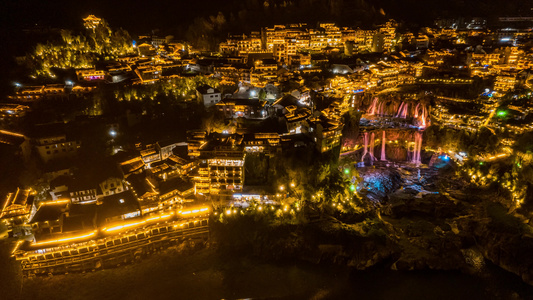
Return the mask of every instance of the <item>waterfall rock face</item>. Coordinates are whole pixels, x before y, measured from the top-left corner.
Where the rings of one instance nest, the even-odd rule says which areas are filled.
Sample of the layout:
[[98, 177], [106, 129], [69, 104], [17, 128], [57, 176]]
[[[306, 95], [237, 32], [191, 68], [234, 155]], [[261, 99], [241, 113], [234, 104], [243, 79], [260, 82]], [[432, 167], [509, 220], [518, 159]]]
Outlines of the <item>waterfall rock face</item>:
[[387, 199], [387, 195], [391, 193], [400, 188], [402, 182], [402, 178], [401, 174], [397, 171], [393, 169], [384, 168], [380, 168], [372, 169], [368, 168], [368, 169], [360, 173], [362, 180], [359, 184], [359, 189], [364, 190], [368, 198], [374, 201], [378, 202], [382, 202]]

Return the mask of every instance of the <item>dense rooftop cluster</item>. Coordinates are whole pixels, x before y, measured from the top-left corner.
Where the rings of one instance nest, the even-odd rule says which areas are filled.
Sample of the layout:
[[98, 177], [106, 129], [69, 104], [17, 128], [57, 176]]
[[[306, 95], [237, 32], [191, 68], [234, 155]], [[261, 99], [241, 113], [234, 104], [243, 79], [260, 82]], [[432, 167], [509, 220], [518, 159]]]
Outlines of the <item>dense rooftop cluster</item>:
[[[521, 27], [488, 28], [485, 20], [475, 18], [468, 22], [437, 20], [436, 25], [410, 33], [393, 20], [369, 30], [337, 26], [333, 23], [276, 25], [252, 32], [229, 35], [216, 52], [203, 51], [173, 37], [141, 36], [135, 42], [122, 30], [113, 32], [102, 19], [90, 16], [83, 21], [87, 32], [78, 36], [63, 30], [61, 42], [38, 45], [25, 61], [33, 67], [28, 83], [17, 83], [14, 94], [0, 108], [0, 142], [14, 146], [29, 175], [19, 189], [13, 187], [0, 216], [15, 235], [34, 235], [33, 247], [44, 241], [59, 241], [73, 234], [86, 240], [94, 237], [87, 234], [117, 226], [143, 226], [181, 212], [191, 205], [210, 203], [223, 208], [247, 207], [259, 204], [279, 205], [294, 214], [306, 200], [321, 206], [332, 201], [338, 207], [357, 207], [358, 190], [370, 189], [358, 181], [355, 168], [387, 160], [426, 164], [451, 157], [461, 164], [496, 161], [513, 155], [516, 141], [532, 131], [531, 94], [533, 58], [531, 20], [510, 20], [509, 25], [519, 23]], [[511, 175], [491, 176], [493, 182], [505, 177], [504, 185], [521, 204], [526, 194], [517, 192], [520, 177], [517, 171]], [[481, 172], [471, 165], [469, 174], [475, 183]], [[529, 165], [530, 158], [522, 150], [520, 159]], [[374, 147], [381, 147], [381, 153], [374, 153]], [[487, 178], [478, 184], [489, 184]]]

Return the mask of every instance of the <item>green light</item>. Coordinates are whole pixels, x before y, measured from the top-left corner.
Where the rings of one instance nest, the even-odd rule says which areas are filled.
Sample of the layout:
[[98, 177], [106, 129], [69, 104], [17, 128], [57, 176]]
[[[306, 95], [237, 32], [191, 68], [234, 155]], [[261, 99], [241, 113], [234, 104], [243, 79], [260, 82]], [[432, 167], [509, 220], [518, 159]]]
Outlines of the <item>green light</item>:
[[508, 114], [507, 113], [506, 111], [501, 111], [497, 112], [497, 115], [500, 117], [504, 117]]
[[483, 162], [479, 162], [479, 165], [483, 165], [484, 163]]
[[351, 185], [350, 188], [351, 191], [354, 192], [356, 188], [355, 189], [355, 185]]
[[350, 174], [348, 173], [350, 172], [348, 168], [346, 168], [345, 170], [344, 168], [344, 173], [346, 174]]

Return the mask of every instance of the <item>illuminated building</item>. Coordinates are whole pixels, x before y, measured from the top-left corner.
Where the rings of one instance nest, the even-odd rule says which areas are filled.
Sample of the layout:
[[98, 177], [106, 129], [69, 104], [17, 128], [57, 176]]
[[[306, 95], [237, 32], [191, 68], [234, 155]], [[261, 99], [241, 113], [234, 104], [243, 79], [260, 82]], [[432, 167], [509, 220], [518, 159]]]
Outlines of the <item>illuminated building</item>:
[[150, 57], [156, 55], [156, 48], [152, 45], [150, 44], [144, 43], [138, 46], [137, 45], [138, 52], [140, 57]]
[[240, 82], [250, 84], [250, 80], [251, 68], [241, 64], [225, 64], [219, 65], [213, 67], [214, 76], [221, 79], [221, 84], [234, 84]]
[[427, 49], [429, 46], [429, 38], [425, 35], [420, 35], [416, 38], [415, 43], [416, 49]]
[[510, 90], [514, 89], [517, 82], [516, 77], [516, 75], [512, 74], [509, 74], [505, 75], [498, 75], [496, 78], [494, 86], [494, 90], [502, 94]]
[[211, 182], [210, 193], [213, 194], [219, 194], [222, 190], [239, 191], [241, 190], [244, 183], [244, 154], [237, 155], [233, 154], [228, 156], [219, 154], [217, 153], [214, 157], [207, 160], [208, 171]]
[[156, 65], [158, 66], [150, 65], [152, 64], [148, 64], [144, 65], [140, 65], [136, 70], [135, 68], [135, 73], [138, 77], [141, 82], [141, 83], [146, 84], [152, 83], [159, 80], [161, 76], [162, 72], [162, 66]]
[[52, 128], [54, 124], [51, 126], [47, 126], [47, 128], [43, 128], [34, 134], [32, 140], [37, 153], [42, 161], [46, 163], [52, 160], [70, 158], [75, 157], [81, 145], [82, 142], [67, 138], [66, 134], [62, 133]]
[[70, 199], [59, 199], [61, 200], [50, 201], [39, 203], [38, 205], [34, 204], [32, 211], [32, 215], [30, 216], [28, 224], [30, 224], [32, 228], [33, 232], [37, 239], [43, 236], [48, 236], [48, 235], [61, 232], [61, 221], [60, 223], [61, 215], [67, 210], [70, 203]]
[[83, 231], [69, 234], [57, 234], [43, 240], [32, 243], [18, 243], [14, 251], [15, 259], [21, 263], [22, 271], [25, 275], [38, 274], [45, 274], [88, 271], [109, 266], [116, 266], [124, 261], [124, 254], [133, 259], [136, 255], [153, 253], [154, 250], [170, 246], [169, 241], [173, 241], [172, 244], [180, 243], [184, 237], [203, 242], [207, 239], [209, 233], [208, 222], [209, 208], [205, 207], [187, 209], [174, 214], [170, 213], [157, 215], [120, 223], [114, 226], [104, 228], [100, 231], [87, 229]]
[[27, 111], [29, 110], [29, 106], [21, 105], [20, 104], [4, 103], [5, 104], [0, 104], [0, 119], [3, 118], [16, 118], [24, 116]]
[[189, 157], [196, 157], [200, 156], [200, 148], [204, 147], [207, 143], [207, 132], [205, 131], [198, 130], [194, 130], [192, 131], [188, 131], [187, 134], [187, 148]]
[[290, 106], [285, 108], [290, 112], [284, 115], [284, 116], [289, 134], [294, 134], [307, 133], [308, 129], [308, 124], [307, 120], [312, 115], [310, 110], [306, 108], [297, 108], [294, 106]]
[[158, 183], [159, 199], [159, 205], [163, 207], [168, 207], [175, 204], [188, 202], [192, 202], [191, 196], [194, 194], [194, 185], [192, 182], [186, 181], [179, 177], [175, 177]]
[[251, 133], [249, 134], [244, 134], [243, 141], [244, 151], [250, 153], [274, 153], [282, 149], [279, 148], [280, 142], [280, 135], [277, 133]]
[[114, 177], [115, 176], [110, 176], [103, 181], [99, 183], [99, 187], [102, 195], [106, 196], [111, 195], [125, 191], [125, 186], [124, 186], [122, 178]]
[[372, 46], [371, 48], [372, 52], [383, 52], [385, 49], [385, 34], [380, 32], [377, 32], [373, 37], [372, 42]]
[[209, 107], [215, 105], [220, 101], [222, 96], [220, 91], [219, 90], [207, 85], [199, 86], [196, 90], [198, 99], [203, 103], [205, 107]]
[[97, 201], [97, 187], [95, 184], [82, 182], [81, 180], [76, 180], [68, 185], [68, 192], [72, 203], [77, 204], [88, 204], [93, 203]]
[[271, 81], [275, 81], [277, 79], [278, 73], [277, 75], [278, 66], [276, 61], [271, 59], [264, 59], [262, 60], [258, 60], [254, 62], [254, 67], [252, 68], [250, 81], [251, 85], [258, 87], [263, 87]]
[[497, 52], [493, 53], [489, 53], [491, 54], [483, 53], [472, 53], [467, 55], [469, 55], [468, 59], [471, 63], [471, 67], [476, 65], [485, 66], [493, 66], [499, 64], [501, 60], [501, 54]]
[[9, 193], [4, 201], [2, 209], [0, 212], [0, 219], [5, 226], [6, 226], [8, 230], [12, 230], [12, 235], [18, 235], [22, 229], [20, 225], [24, 224], [29, 218], [34, 199], [34, 191], [30, 190], [31, 189], [25, 190], [18, 188], [14, 194], [13, 192]]
[[97, 203], [96, 220], [97, 227], [104, 227], [114, 223], [129, 219], [140, 218], [141, 216], [141, 209], [138, 201], [130, 189], [126, 191], [101, 198]]
[[356, 31], [356, 35], [355, 42], [358, 47], [358, 49], [365, 50], [363, 49], [370, 50], [371, 50], [374, 38], [375, 33], [377, 32], [374, 30], [363, 30], [359, 29], [357, 30]]
[[268, 112], [266, 107], [267, 101], [263, 100], [255, 99], [235, 99], [227, 98], [216, 104], [219, 111], [223, 113], [226, 118], [237, 118], [242, 117], [248, 119], [264, 119], [268, 117]]
[[78, 78], [78, 80], [83, 81], [105, 80], [105, 71], [101, 70], [91, 69], [85, 69], [81, 70], [76, 70], [76, 74]]
[[370, 68], [371, 72], [379, 79], [378, 86], [385, 88], [395, 87], [398, 83], [398, 76], [399, 72], [398, 67], [383, 63], [381, 63]]
[[98, 26], [100, 25], [101, 21], [101, 19], [93, 15], [90, 15], [83, 19], [84, 23], [84, 27], [87, 29], [91, 29], [93, 30]]
[[340, 142], [342, 133], [342, 126], [338, 121], [328, 120], [322, 116], [310, 120], [311, 131], [314, 138], [317, 150], [322, 153], [327, 152], [331, 150], [335, 147], [340, 146]]

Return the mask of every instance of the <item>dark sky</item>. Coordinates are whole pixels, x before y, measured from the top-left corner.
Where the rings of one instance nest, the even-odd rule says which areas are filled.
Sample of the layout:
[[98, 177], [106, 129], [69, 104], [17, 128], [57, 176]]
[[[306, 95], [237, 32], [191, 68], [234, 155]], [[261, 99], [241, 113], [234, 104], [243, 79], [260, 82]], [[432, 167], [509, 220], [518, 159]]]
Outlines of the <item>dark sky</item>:
[[15, 0], [0, 0], [1, 23], [3, 30], [10, 30], [37, 23], [62, 28], [74, 28], [81, 26], [81, 19], [89, 14], [93, 14], [104, 18], [114, 27], [122, 27], [141, 35], [142, 31], [155, 28], [159, 26], [176, 26], [180, 24], [188, 24], [195, 16], [208, 14], [221, 5], [213, 5], [225, 0], [206, 0], [159, 0], [155, 1], [143, 0], [114, 1], [92, 0]]
[[[1, 30], [8, 30], [29, 24], [36, 23], [63, 28], [73, 28], [80, 25], [80, 19], [90, 13], [104, 18], [114, 27], [123, 27], [135, 34], [141, 34], [147, 30], [159, 27], [171, 28], [182, 24], [186, 26], [197, 16], [206, 16], [214, 14], [220, 10], [227, 12], [232, 11], [236, 13], [242, 6], [258, 5], [262, 7], [263, 0], [131, 0], [124, 1], [103, 0], [0, 0], [0, 20]], [[426, 15], [450, 10], [457, 13], [464, 11], [470, 14], [483, 13], [488, 10], [506, 12], [510, 11], [525, 12], [524, 8], [533, 7], [533, 0], [368, 0], [327, 0], [327, 2], [354, 3], [366, 3], [377, 8], [383, 7], [391, 15], [410, 17], [414, 21], [422, 18]], [[323, 0], [291, 0], [292, 2], [313, 3]], [[272, 2], [284, 2], [281, 0], [268, 0]]]

